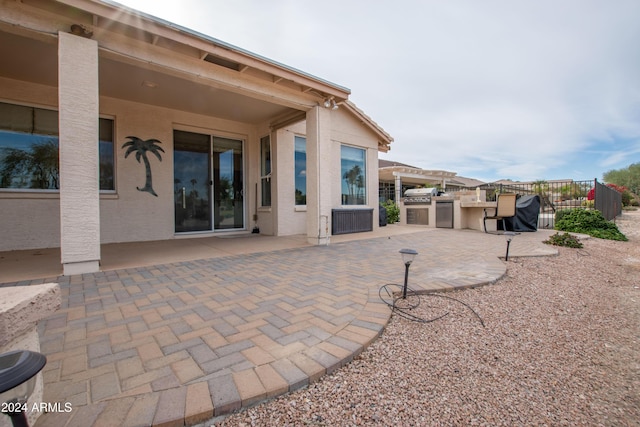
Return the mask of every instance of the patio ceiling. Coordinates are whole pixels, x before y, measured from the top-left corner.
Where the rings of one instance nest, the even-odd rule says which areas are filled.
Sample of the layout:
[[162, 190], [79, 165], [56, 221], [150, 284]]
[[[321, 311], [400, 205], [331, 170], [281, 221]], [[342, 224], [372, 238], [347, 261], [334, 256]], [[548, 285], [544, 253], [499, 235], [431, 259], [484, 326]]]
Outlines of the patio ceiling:
[[[181, 76], [177, 73], [171, 74], [164, 72], [151, 64], [132, 64], [109, 57], [101, 51], [99, 60], [100, 90], [101, 95], [130, 101], [159, 106], [236, 121], [254, 124], [295, 111], [291, 108], [218, 88], [187, 74]], [[4, 59], [0, 68], [0, 76], [55, 87], [58, 79], [57, 48], [57, 39], [52, 36], [41, 36], [34, 38], [0, 30], [0, 55]]]

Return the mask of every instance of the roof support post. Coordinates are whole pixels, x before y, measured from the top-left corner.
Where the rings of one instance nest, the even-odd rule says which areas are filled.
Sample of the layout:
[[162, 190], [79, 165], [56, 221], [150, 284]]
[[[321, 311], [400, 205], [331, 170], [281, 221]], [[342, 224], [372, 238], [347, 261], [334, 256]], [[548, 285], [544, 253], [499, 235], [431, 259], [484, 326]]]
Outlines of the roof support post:
[[86, 38], [60, 32], [58, 48], [59, 144], [60, 183], [61, 259], [64, 275], [91, 273], [99, 271], [100, 251], [100, 211], [98, 162], [99, 130], [98, 48], [97, 41]]
[[307, 172], [306, 176], [307, 182], [307, 239], [310, 244], [325, 245], [329, 243], [331, 232], [331, 188], [332, 184], [330, 172], [331, 168], [331, 113], [329, 109], [317, 106], [307, 112], [306, 118], [307, 134]]
[[395, 181], [395, 186], [394, 184], [395, 190], [395, 203], [398, 207], [399, 206], [402, 195], [402, 180], [400, 175], [394, 173]]

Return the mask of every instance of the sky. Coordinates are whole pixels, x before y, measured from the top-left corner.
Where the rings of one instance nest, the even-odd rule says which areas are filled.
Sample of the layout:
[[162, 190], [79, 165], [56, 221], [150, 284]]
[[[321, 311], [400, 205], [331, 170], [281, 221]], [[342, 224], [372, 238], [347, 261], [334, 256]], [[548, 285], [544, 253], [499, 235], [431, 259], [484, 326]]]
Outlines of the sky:
[[390, 151], [379, 157], [430, 170], [443, 170], [487, 182], [503, 179], [518, 181], [565, 179], [601, 179], [607, 171], [621, 169], [640, 161], [640, 0], [319, 0], [180, 0], [118, 0], [122, 4], [191, 29], [350, 89], [350, 99], [394, 138]]

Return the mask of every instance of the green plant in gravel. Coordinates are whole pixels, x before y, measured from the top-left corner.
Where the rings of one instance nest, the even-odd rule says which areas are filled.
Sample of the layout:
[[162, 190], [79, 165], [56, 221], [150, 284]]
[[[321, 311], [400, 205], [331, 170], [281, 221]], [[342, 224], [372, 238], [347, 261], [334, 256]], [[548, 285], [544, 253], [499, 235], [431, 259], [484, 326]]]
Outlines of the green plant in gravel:
[[386, 201], [388, 202], [382, 203], [382, 206], [386, 209], [387, 217], [387, 221], [390, 225], [394, 223], [399, 222], [400, 208], [391, 200]]
[[628, 240], [624, 234], [619, 231], [615, 223], [605, 219], [600, 211], [596, 210], [576, 209], [564, 210], [556, 212], [555, 230], [587, 234], [593, 237], [610, 240], [624, 241]]
[[557, 233], [551, 236], [550, 236], [548, 240], [543, 241], [543, 243], [552, 245], [559, 246], [574, 248], [582, 248], [583, 244], [574, 236], [568, 233], [559, 234], [561, 233]]

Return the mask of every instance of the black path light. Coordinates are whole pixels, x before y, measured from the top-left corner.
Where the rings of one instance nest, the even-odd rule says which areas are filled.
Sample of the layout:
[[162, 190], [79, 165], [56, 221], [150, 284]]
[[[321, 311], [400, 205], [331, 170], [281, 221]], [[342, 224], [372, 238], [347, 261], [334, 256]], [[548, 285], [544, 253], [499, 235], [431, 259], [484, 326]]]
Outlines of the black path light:
[[414, 259], [418, 254], [418, 252], [412, 249], [401, 249], [399, 252], [401, 253], [403, 261], [405, 265], [405, 274], [403, 290], [402, 298], [406, 300], [408, 282], [408, 278], [409, 268]]
[[25, 410], [27, 404], [27, 400], [34, 390], [36, 381], [36, 374], [42, 370], [46, 363], [46, 357], [39, 353], [26, 350], [16, 350], [0, 355], [0, 401], [3, 411], [10, 417], [14, 427], [28, 427], [28, 423]]
[[[430, 323], [446, 316], [450, 313], [446, 311], [431, 318], [423, 318], [410, 312], [420, 305], [420, 293], [417, 291], [413, 291], [410, 300], [407, 299], [408, 281], [408, 275], [410, 266], [415, 258], [419, 253], [412, 249], [401, 249], [399, 252], [405, 265], [405, 272], [404, 285], [402, 288], [402, 296], [397, 296], [399, 291], [393, 291], [401, 286], [397, 284], [388, 284], [381, 286], [378, 293], [381, 300], [391, 308], [392, 312], [405, 319], [422, 323]], [[484, 328], [484, 322], [477, 312], [467, 304], [455, 298], [448, 296], [435, 293], [425, 293], [423, 297], [437, 297], [452, 300], [462, 304], [471, 310], [480, 321]]]
[[513, 239], [517, 234], [517, 233], [509, 231], [505, 231], [504, 234], [505, 237], [507, 242], [506, 252], [505, 261], [508, 261], [509, 254], [509, 250], [510, 244]]

